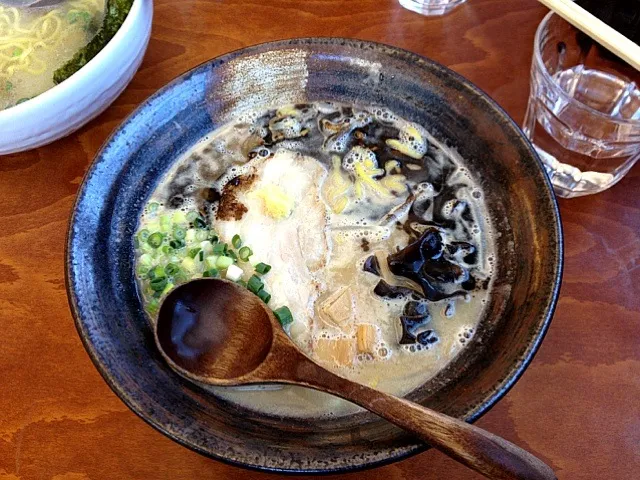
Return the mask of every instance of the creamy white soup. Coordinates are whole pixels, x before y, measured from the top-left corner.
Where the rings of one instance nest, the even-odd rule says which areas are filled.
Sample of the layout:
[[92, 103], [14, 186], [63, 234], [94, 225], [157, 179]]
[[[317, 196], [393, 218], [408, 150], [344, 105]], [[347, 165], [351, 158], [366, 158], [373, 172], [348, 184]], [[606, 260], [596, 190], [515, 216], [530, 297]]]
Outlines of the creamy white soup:
[[[421, 126], [403, 119], [383, 107], [316, 103], [290, 106], [245, 115], [209, 134], [177, 161], [153, 193], [142, 214], [136, 236], [136, 276], [145, 308], [154, 323], [161, 300], [177, 285], [197, 277], [222, 277], [238, 282], [260, 297], [276, 314], [292, 340], [312, 358], [341, 376], [402, 396], [425, 383], [452, 360], [473, 336], [490, 292], [494, 260], [491, 222], [484, 206], [484, 194], [455, 151], [441, 144]], [[275, 415], [300, 417], [348, 414], [358, 409], [346, 401], [298, 387], [271, 386], [263, 389], [211, 388], [214, 394], [248, 408]]]

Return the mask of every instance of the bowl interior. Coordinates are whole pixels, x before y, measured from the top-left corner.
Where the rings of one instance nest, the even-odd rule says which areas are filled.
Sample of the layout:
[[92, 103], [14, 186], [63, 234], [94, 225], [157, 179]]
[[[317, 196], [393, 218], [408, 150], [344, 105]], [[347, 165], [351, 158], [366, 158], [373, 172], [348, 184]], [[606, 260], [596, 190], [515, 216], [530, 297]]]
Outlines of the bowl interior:
[[491, 299], [475, 336], [466, 349], [443, 371], [409, 398], [451, 415], [474, 421], [504, 394], [522, 372], [536, 351], [553, 313], [560, 281], [562, 248], [559, 218], [553, 194], [537, 157], [515, 124], [486, 96], [462, 77], [422, 57], [389, 46], [352, 40], [323, 38], [290, 40], [251, 47], [212, 60], [183, 75], [145, 102], [110, 138], [91, 167], [80, 190], [69, 231], [67, 272], [70, 302], [82, 340], [100, 372], [125, 403], [150, 424], [177, 441], [204, 454], [233, 463], [267, 470], [319, 472], [357, 469], [388, 462], [422, 450], [424, 446], [391, 425], [368, 413], [328, 420], [285, 420], [238, 409], [174, 374], [158, 354], [134, 284], [132, 235], [144, 202], [172, 163], [199, 139], [243, 110], [284, 104], [321, 100], [384, 105], [407, 119], [422, 124], [438, 138], [459, 151], [473, 176], [481, 182], [497, 233], [497, 265]]

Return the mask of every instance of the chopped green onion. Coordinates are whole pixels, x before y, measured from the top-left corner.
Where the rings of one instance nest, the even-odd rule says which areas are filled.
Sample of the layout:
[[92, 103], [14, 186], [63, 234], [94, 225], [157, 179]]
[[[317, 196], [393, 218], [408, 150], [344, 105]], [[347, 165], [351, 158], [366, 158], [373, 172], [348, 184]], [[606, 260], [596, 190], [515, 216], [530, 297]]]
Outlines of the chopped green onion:
[[184, 283], [188, 281], [189, 280], [188, 277], [182, 272], [180, 271], [173, 276], [173, 280], [175, 284]]
[[220, 269], [226, 269], [234, 263], [232, 258], [225, 256], [220, 256], [217, 260], [216, 262], [216, 266]]
[[173, 283], [169, 282], [168, 282], [165, 287], [162, 291], [161, 293], [164, 295], [169, 293], [175, 286]]
[[8, 80], [6, 80], [5, 83], [5, 91], [9, 92], [10, 91], [12, 90], [14, 86], [12, 82]]
[[237, 284], [242, 286], [246, 288], [247, 286], [247, 282], [241, 279], [236, 282]]
[[173, 217], [173, 223], [176, 224], [183, 224], [187, 223], [186, 217], [185, 213], [179, 210], [174, 212]]
[[193, 258], [187, 257], [186, 257], [182, 260], [181, 264], [182, 268], [187, 272], [193, 274], [194, 272], [195, 274], [198, 269]]
[[208, 256], [205, 258], [205, 262], [206, 268], [210, 269], [215, 268], [217, 264], [217, 260], [219, 257], [215, 255], [210, 255], [212, 256]]
[[141, 243], [143, 243], [147, 241], [150, 235], [150, 234], [149, 230], [145, 229], [142, 229], [138, 234], [138, 239], [139, 239]]
[[137, 268], [137, 274], [141, 276], [144, 276], [148, 274], [150, 269], [149, 267], [141, 264], [139, 264]]
[[218, 236], [215, 232], [211, 231], [210, 234], [209, 240], [214, 244], [218, 242], [219, 241], [219, 237]]
[[152, 256], [148, 254], [144, 254], [140, 256], [139, 261], [139, 262], [141, 265], [150, 266], [153, 260]]
[[266, 304], [268, 304], [271, 298], [271, 294], [269, 293], [263, 288], [264, 289], [259, 290], [257, 294], [258, 297]]
[[186, 235], [186, 231], [182, 228], [178, 227], [175, 227], [173, 231], [173, 235], [174, 239], [179, 240], [184, 240]]
[[167, 278], [163, 276], [164, 277], [157, 277], [151, 280], [150, 284], [150, 288], [155, 292], [162, 292], [165, 288], [166, 287], [168, 282]]
[[190, 258], [195, 259], [195, 258], [201, 250], [201, 248], [197, 247], [198, 248], [193, 248], [189, 250], [188, 255]]
[[253, 253], [251, 249], [249, 247], [245, 246], [239, 249], [238, 255], [241, 260], [246, 262]]
[[154, 298], [149, 301], [145, 307], [148, 313], [152, 314], [156, 313], [159, 309], [159, 302], [158, 300]]
[[216, 255], [225, 255], [227, 252], [227, 244], [225, 243], [217, 243], [213, 245], [213, 254]]
[[200, 250], [198, 253], [199, 261], [202, 262], [204, 261], [204, 251]]
[[260, 274], [262, 275], [267, 273], [271, 270], [271, 266], [267, 264], [260, 262], [255, 267], [255, 271]]
[[14, 47], [12, 54], [12, 57], [18, 57], [23, 54], [23, 49], [19, 47]]
[[172, 276], [176, 274], [180, 270], [179, 266], [174, 263], [168, 263], [165, 267], [164, 269], [167, 275]]
[[188, 243], [193, 243], [196, 239], [196, 230], [192, 228], [191, 228], [186, 231], [185, 242]]
[[217, 277], [219, 273], [218, 269], [212, 268], [211, 269], [207, 270], [203, 273], [203, 277], [207, 278], [210, 277]]
[[235, 251], [231, 250], [228, 250], [226, 254], [228, 256], [232, 258], [235, 264], [236, 261], [237, 263], [238, 257]]
[[196, 233], [196, 240], [199, 241], [203, 241], [207, 240], [208, 236], [208, 231], [206, 230], [197, 230]]
[[186, 220], [189, 222], [193, 222], [199, 215], [200, 214], [196, 211], [191, 211], [186, 214]]
[[150, 269], [148, 273], [148, 277], [153, 280], [153, 279], [157, 278], [161, 278], [165, 277], [165, 272], [163, 267], [159, 265], [151, 269]]
[[163, 234], [159, 232], [155, 232], [148, 237], [147, 242], [152, 248], [156, 248], [160, 247], [162, 243], [164, 238]]
[[284, 306], [274, 310], [274, 314], [282, 326], [285, 327], [293, 322], [293, 317], [290, 310], [287, 306]]
[[248, 279], [247, 286], [248, 290], [255, 294], [257, 294], [260, 290], [264, 288], [264, 284], [261, 279], [257, 276], [256, 275], [252, 275], [249, 280]]
[[169, 246], [174, 249], [177, 250], [178, 250], [184, 247], [185, 245], [184, 241], [180, 240], [173, 240], [169, 242]]
[[203, 228], [207, 226], [206, 222], [200, 217], [197, 217], [193, 222], [195, 227], [199, 228]]
[[158, 210], [159, 206], [160, 205], [156, 202], [150, 202], [147, 207], [149, 213], [154, 213]]
[[213, 251], [213, 245], [207, 240], [200, 242], [200, 246], [205, 255], [210, 255]]
[[163, 253], [168, 256], [172, 255], [174, 252], [174, 248], [169, 245], [164, 245], [161, 250], [162, 250]]
[[234, 235], [232, 239], [232, 243], [233, 247], [237, 249], [241, 247], [242, 246], [242, 242], [241, 237], [237, 234], [235, 235]]
[[162, 215], [160, 218], [160, 223], [159, 221], [161, 231], [165, 232], [169, 232], [171, 228], [172, 224], [171, 217], [168, 215]]

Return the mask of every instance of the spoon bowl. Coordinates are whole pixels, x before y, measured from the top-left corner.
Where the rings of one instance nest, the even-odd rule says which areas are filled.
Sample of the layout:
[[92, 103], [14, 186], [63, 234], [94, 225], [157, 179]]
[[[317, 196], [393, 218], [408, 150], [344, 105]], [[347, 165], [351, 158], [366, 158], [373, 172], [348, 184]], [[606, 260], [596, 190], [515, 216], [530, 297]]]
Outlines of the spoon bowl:
[[156, 344], [171, 367], [186, 378], [218, 386], [244, 385], [259, 383], [284, 383], [305, 386], [336, 395], [353, 402], [407, 430], [454, 459], [492, 479], [515, 480], [552, 480], [556, 478], [551, 468], [529, 453], [503, 439], [481, 429], [414, 403], [373, 389], [336, 375], [311, 360], [289, 339], [271, 310], [256, 296], [237, 284], [226, 280], [209, 278], [196, 280], [183, 284], [171, 292], [161, 305], [155, 331]]

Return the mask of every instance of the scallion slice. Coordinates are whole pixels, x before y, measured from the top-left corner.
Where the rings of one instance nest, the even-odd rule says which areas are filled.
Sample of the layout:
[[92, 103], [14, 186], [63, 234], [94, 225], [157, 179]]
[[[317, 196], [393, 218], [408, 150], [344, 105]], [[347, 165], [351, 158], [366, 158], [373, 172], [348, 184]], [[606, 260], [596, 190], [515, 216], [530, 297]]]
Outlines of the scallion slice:
[[165, 288], [166, 287], [168, 282], [167, 278], [163, 276], [164, 277], [157, 277], [151, 280], [150, 285], [151, 290], [155, 292], [162, 292]]
[[213, 245], [213, 254], [216, 255], [225, 255], [227, 252], [227, 244], [225, 243], [217, 243]]
[[186, 230], [182, 228], [178, 227], [175, 227], [173, 231], [173, 236], [175, 240], [184, 240], [186, 236]]
[[236, 253], [236, 252], [230, 249], [229, 249], [226, 254], [228, 256], [232, 258], [235, 264], [236, 261], [237, 263], [238, 257]]
[[247, 246], [243, 246], [238, 252], [238, 256], [241, 260], [245, 262], [249, 260], [249, 258], [253, 253], [251, 249]]
[[203, 277], [208, 278], [214, 278], [218, 276], [219, 272], [217, 269], [213, 268], [207, 270], [203, 273]]
[[148, 277], [152, 280], [156, 278], [161, 278], [166, 276], [165, 273], [164, 268], [159, 265], [149, 270], [148, 275]]
[[199, 213], [196, 211], [189, 211], [186, 215], [186, 219], [188, 222], [192, 222], [197, 218], [199, 217]]
[[234, 263], [232, 258], [225, 256], [221, 256], [216, 260], [216, 264], [217, 268], [221, 269], [225, 269], [232, 265]]
[[271, 298], [271, 294], [268, 292], [263, 288], [264, 289], [259, 290], [257, 294], [258, 297], [266, 304], [268, 304]]
[[283, 306], [278, 308], [273, 311], [275, 316], [283, 327], [285, 327], [293, 322], [293, 317], [290, 310], [287, 306]]
[[255, 266], [255, 271], [258, 273], [262, 275], [267, 273], [273, 268], [269, 265], [261, 262]]
[[161, 246], [162, 242], [163, 242], [164, 236], [161, 232], [155, 232], [148, 237], [147, 242], [152, 248], [156, 248], [156, 249]]
[[240, 236], [237, 234], [233, 236], [232, 240], [232, 244], [235, 249], [239, 249], [242, 245], [242, 241]]
[[190, 258], [195, 259], [201, 250], [201, 248], [197, 247], [189, 250], [188, 255]]
[[150, 235], [150, 234], [149, 230], [145, 229], [142, 229], [138, 234], [138, 238], [141, 243], [143, 243], [147, 241]]
[[180, 269], [179, 266], [174, 263], [168, 263], [164, 268], [164, 270], [167, 275], [172, 276], [179, 272]]
[[176, 250], [178, 250], [184, 247], [185, 246], [185, 242], [181, 240], [173, 240], [169, 242], [169, 246], [175, 249]]
[[248, 290], [257, 295], [259, 291], [264, 288], [264, 284], [261, 279], [257, 276], [256, 275], [252, 275], [249, 280], [248, 279], [247, 286]]

